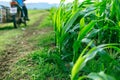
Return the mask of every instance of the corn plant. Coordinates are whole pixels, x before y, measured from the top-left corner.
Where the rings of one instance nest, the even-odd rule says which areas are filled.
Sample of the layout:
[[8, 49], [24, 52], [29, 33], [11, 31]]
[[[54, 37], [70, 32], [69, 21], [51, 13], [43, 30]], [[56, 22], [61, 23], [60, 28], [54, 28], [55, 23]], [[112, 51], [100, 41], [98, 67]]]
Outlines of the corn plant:
[[[105, 79], [105, 80], [109, 80], [109, 79], [113, 80], [115, 79], [109, 76], [110, 75], [111, 75], [117, 79], [119, 80], [120, 78], [120, 77], [117, 77], [120, 72], [120, 65], [119, 67], [120, 58], [119, 53], [120, 55], [120, 44], [120, 13], [120, 1], [118, 0], [85, 0], [81, 3], [80, 4], [79, 0], [74, 0], [72, 3], [64, 4], [65, 0], [61, 0], [61, 1], [60, 5], [56, 11], [53, 16], [53, 22], [55, 31], [56, 47], [58, 48], [61, 59], [69, 64], [71, 61], [73, 64], [73, 66], [71, 74], [71, 79], [73, 80], [84, 79], [84, 77], [87, 78], [93, 79], [93, 75], [98, 78], [102, 75], [104, 80], [105, 76], [109, 77]], [[88, 43], [92, 41], [92, 43], [90, 44]], [[100, 65], [99, 67], [96, 65]], [[117, 44], [115, 45], [112, 44]], [[81, 76], [80, 78], [78, 77]], [[112, 72], [113, 70], [113, 74]]]
[[[71, 73], [73, 74], [71, 75], [71, 80], [78, 80], [78, 79], [80, 80], [85, 77], [84, 76], [78, 78], [78, 74], [80, 70], [82, 70], [83, 67], [86, 65], [89, 60], [93, 59], [96, 55], [98, 52], [101, 52], [102, 50], [106, 48], [113, 48], [120, 52], [120, 48], [114, 46], [112, 46], [113, 44], [105, 44], [105, 45], [96, 46], [92, 48], [88, 51], [89, 46], [91, 45], [92, 43], [88, 44], [88, 46], [82, 52], [79, 57], [78, 60], [76, 62], [73, 68], [72, 68], [72, 72]], [[105, 80], [109, 80], [109, 78], [108, 79], [105, 79]], [[101, 79], [104, 80], [104, 79]], [[94, 79], [96, 79], [94, 78]], [[86, 52], [87, 52], [87, 53]], [[86, 53], [86, 54], [85, 53]], [[87, 77], [86, 77], [87, 78]], [[112, 80], [113, 80], [113, 79]]]

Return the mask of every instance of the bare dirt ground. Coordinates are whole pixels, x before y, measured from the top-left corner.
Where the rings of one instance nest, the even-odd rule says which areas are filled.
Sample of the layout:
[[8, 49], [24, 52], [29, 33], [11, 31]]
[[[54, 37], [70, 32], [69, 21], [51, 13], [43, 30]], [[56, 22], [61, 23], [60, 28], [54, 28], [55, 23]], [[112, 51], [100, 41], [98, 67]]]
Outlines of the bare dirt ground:
[[40, 17], [39, 15], [40, 19], [35, 22], [37, 23], [32, 23], [34, 24], [28, 26], [24, 31], [23, 34], [14, 38], [13, 37], [14, 43], [12, 44], [6, 45], [6, 49], [1, 53], [4, 55], [0, 56], [0, 80], [3, 80], [5, 78], [6, 74], [9, 74], [11, 65], [12, 65], [18, 61], [20, 59], [25, 56], [30, 52], [36, 49], [36, 48], [33, 44], [35, 43], [31, 43], [27, 41], [29, 37], [33, 36], [37, 34], [43, 35], [45, 35], [41, 33], [45, 33], [51, 29], [50, 27], [47, 27], [43, 29], [42, 28], [39, 30], [35, 27], [39, 26], [40, 23], [37, 22], [41, 22], [44, 18], [44, 16], [47, 14], [42, 14]]

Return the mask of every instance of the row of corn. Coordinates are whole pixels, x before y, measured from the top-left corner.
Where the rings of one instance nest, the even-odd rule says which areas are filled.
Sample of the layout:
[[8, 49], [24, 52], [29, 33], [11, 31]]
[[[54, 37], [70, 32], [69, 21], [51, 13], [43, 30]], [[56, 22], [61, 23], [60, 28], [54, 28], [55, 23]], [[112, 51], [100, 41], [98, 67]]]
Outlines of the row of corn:
[[78, 1], [80, 0], [75, 0], [71, 3], [65, 3], [65, 0], [61, 0], [60, 4], [57, 9], [53, 9], [51, 13], [53, 14], [52, 17], [55, 33], [55, 37], [56, 49], [57, 47], [59, 53], [62, 60], [68, 63], [72, 67], [70, 75], [71, 79], [72, 80], [92, 80], [120, 80], [120, 77], [118, 76], [120, 72], [120, 23], [120, 0], [85, 0], [82, 2]]

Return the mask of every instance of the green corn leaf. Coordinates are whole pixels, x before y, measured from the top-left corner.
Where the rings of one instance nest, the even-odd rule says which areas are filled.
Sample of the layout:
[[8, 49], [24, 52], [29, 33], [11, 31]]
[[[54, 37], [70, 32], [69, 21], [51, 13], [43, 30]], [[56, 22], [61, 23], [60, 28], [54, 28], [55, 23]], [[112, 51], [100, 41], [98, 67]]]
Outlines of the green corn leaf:
[[70, 18], [67, 22], [65, 26], [63, 28], [63, 34], [64, 34], [71, 28], [73, 24], [79, 16], [79, 11], [76, 11], [76, 13], [70, 17]]
[[83, 55], [91, 44], [92, 44], [92, 40], [88, 45], [83, 51], [76, 62], [73, 68], [72, 69], [72, 75], [71, 79], [74, 80], [75, 80], [75, 79], [77, 76], [77, 74], [79, 71], [80, 70], [84, 67], [86, 63], [85, 62], [85, 57], [83, 57]]
[[93, 28], [97, 21], [93, 21], [95, 20], [92, 21], [81, 30], [78, 36], [77, 40], [80, 41], [84, 38], [89, 31]]
[[75, 30], [79, 29], [79, 23], [75, 25], [69, 32], [73, 33], [76, 32]]
[[[71, 80], [76, 80], [76, 79], [79, 79], [77, 77], [78, 72], [84, 67], [89, 60], [93, 59], [96, 56], [97, 53], [102, 51], [103, 49], [106, 49], [106, 48], [112, 48], [120, 52], [120, 48], [113, 45], [117, 45], [117, 44], [104, 44], [96, 47], [96, 46], [92, 48], [85, 54], [86, 51], [89, 45], [90, 46], [92, 43], [90, 42], [87, 47], [83, 51], [80, 55], [74, 66], [73, 66], [72, 72], [71, 72], [72, 76], [71, 76]], [[84, 55], [85, 54], [85, 55]]]
[[91, 33], [88, 33], [86, 37], [90, 39], [97, 35], [97, 33], [101, 31], [101, 29], [93, 29], [93, 30], [89, 32]]
[[116, 80], [116, 79], [108, 75], [103, 72], [99, 72], [101, 73], [91, 73], [88, 75], [88, 79], [89, 78], [93, 80]]
[[[96, 23], [98, 21], [93, 21], [95, 20], [92, 21], [82, 29], [80, 30], [77, 40], [74, 42], [73, 47], [74, 51], [74, 55], [76, 55], [80, 46], [80, 44], [82, 40], [87, 34], [88, 32], [92, 30], [92, 29]], [[74, 56], [74, 63], [75, 61], [75, 57], [77, 56]]]
[[81, 57], [80, 56], [76, 63], [72, 69], [72, 73], [71, 80], [77, 80], [77, 75], [80, 69], [81, 68], [85, 66], [84, 64], [85, 58]]
[[80, 21], [80, 29], [82, 29], [85, 25], [85, 18], [83, 17]]
[[73, 8], [72, 12], [73, 14], [77, 11], [78, 7], [78, 0], [74, 0], [73, 3]]

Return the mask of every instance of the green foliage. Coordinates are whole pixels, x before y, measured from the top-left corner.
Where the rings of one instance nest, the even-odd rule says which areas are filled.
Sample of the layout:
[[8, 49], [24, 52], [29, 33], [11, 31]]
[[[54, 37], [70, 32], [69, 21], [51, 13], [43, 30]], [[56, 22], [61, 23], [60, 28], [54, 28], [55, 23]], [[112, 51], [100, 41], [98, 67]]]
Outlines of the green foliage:
[[[0, 35], [0, 51], [1, 51], [5, 50], [6, 46], [5, 45], [11, 44], [15, 41], [12, 40], [13, 37], [17, 37], [18, 36], [22, 33], [21, 30], [14, 30], [14, 29], [10, 31], [9, 30], [9, 29], [5, 31], [8, 31], [4, 33], [4, 31], [0, 32], [2, 35]], [[11, 27], [13, 26], [9, 26]], [[0, 54], [1, 56], [1, 52]], [[11, 29], [12, 29], [13, 28], [11, 28]]]
[[[60, 66], [65, 64], [63, 62], [61, 59], [60, 55], [55, 53], [57, 53], [57, 51], [53, 49], [55, 49], [54, 42], [54, 33], [53, 28], [48, 25], [51, 25], [51, 23], [44, 21], [49, 21], [49, 13], [47, 12], [42, 12], [39, 15], [39, 11], [29, 11], [32, 13], [36, 13], [35, 18], [38, 19], [37, 17], [38, 15], [41, 16], [41, 14], [46, 14], [43, 18], [44, 18], [42, 22], [41, 20], [38, 24], [42, 24], [43, 25], [34, 26], [34, 29], [31, 25], [32, 23], [36, 24], [36, 22], [34, 21], [34, 16], [32, 16], [32, 18], [33, 20], [29, 23], [30, 27], [31, 28], [27, 28], [28, 31], [30, 31], [30, 36], [25, 38], [32, 48], [29, 48], [28, 50], [32, 49], [30, 53], [25, 52], [26, 55], [23, 57], [17, 62], [13, 65], [11, 65], [11, 71], [8, 72], [10, 73], [7, 73], [4, 80], [22, 80], [20, 79], [27, 80], [59, 80], [64, 79], [68, 80], [70, 79], [68, 73], [64, 73], [63, 70], [64, 70], [64, 66]], [[23, 54], [20, 52], [21, 55], [25, 54], [23, 52]]]
[[31, 54], [24, 58], [20, 60], [18, 61], [20, 62], [17, 62], [12, 71], [12, 73], [5, 77], [7, 78], [4, 80], [9, 80], [13, 79], [17, 80], [21, 79], [25, 79], [40, 80], [55, 79], [68, 79], [67, 74], [64, 73], [60, 70], [58, 65], [55, 65], [57, 64], [53, 62], [57, 62], [55, 61], [59, 59], [55, 59], [56, 57], [51, 55], [46, 52], [49, 50], [45, 49], [40, 49], [42, 50], [32, 52]]
[[52, 21], [50, 15], [50, 14], [45, 17], [47, 18], [44, 18], [42, 22], [41, 22], [39, 27], [37, 28], [44, 27], [52, 27], [53, 25], [52, 26]]
[[[71, 78], [72, 80], [76, 80], [77, 78], [76, 77], [79, 71], [86, 65], [87, 62], [95, 57], [95, 56], [98, 52], [101, 52], [104, 48], [114, 48], [115, 50], [118, 50], [118, 52], [120, 52], [120, 48], [117, 47], [111, 46], [115, 44], [106, 44], [106, 45], [101, 45], [96, 47], [96, 46], [90, 49], [90, 50], [85, 54], [86, 51], [88, 50], [88, 46], [90, 46], [92, 43], [88, 44], [88, 46], [83, 51], [80, 55], [77, 61], [76, 62], [72, 70], [72, 77]], [[109, 80], [108, 78], [107, 80]], [[85, 55], [84, 54], [85, 54]], [[104, 80], [104, 79], [103, 80]]]
[[[99, 72], [101, 73], [90, 73], [88, 76], [88, 78], [95, 80], [116, 80], [114, 78], [110, 76], [105, 74], [104, 72]], [[80, 78], [79, 80], [81, 80]]]
[[78, 35], [77, 39], [74, 43], [73, 45], [74, 55], [74, 61], [73, 62], [77, 60], [75, 59], [79, 57], [76, 56], [80, 55], [78, 53], [79, 47], [83, 47], [81, 45], [82, 40], [86, 35], [94, 26], [96, 22], [97, 21], [91, 21], [90, 23], [80, 30], [80, 31]]
[[[72, 3], [64, 4], [64, 1], [61, 1], [60, 5], [57, 10], [52, 10], [55, 11], [55, 12], [53, 16], [53, 21], [55, 33], [56, 47], [58, 48], [61, 59], [68, 63], [72, 62], [74, 64], [72, 70], [71, 75], [71, 79], [74, 80], [81, 80], [85, 78], [89, 78], [95, 80], [97, 80], [93, 77], [95, 77], [102, 80], [114, 80], [114, 78], [118, 80], [120, 79], [120, 77], [116, 77], [119, 75], [120, 71], [119, 61], [120, 57], [119, 58], [120, 50], [120, 18], [120, 13], [119, 15], [120, 9], [119, 11], [120, 4], [119, 0], [85, 0], [81, 3], [79, 3], [79, 0], [74, 0]], [[111, 76], [115, 77], [113, 78], [109, 76]], [[99, 67], [96, 65], [100, 65]], [[104, 71], [104, 73], [102, 72], [100, 71]], [[100, 78], [100, 76], [102, 77], [104, 78]], [[93, 72], [95, 73], [90, 73]]]

